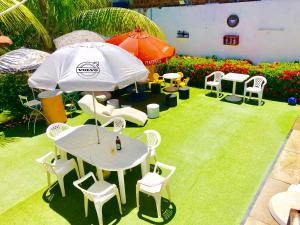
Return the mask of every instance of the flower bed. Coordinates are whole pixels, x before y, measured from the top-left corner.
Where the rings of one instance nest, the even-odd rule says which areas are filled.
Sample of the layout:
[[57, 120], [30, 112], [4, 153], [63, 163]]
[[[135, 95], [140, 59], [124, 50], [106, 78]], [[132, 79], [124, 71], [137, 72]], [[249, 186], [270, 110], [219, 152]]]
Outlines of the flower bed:
[[[253, 65], [247, 60], [220, 59], [183, 56], [174, 57], [164, 64], [157, 65], [157, 72], [161, 74], [169, 72], [175, 72], [182, 71], [185, 77], [190, 77], [191, 79], [189, 85], [203, 88], [205, 76], [215, 71], [223, 71], [225, 74], [231, 72], [248, 74], [251, 76], [260, 75], [266, 77], [268, 83], [265, 88], [264, 93], [264, 97], [280, 100], [285, 100], [289, 97], [293, 96], [298, 98], [300, 102], [300, 63], [262, 63], [257, 65]], [[232, 83], [225, 80], [222, 84], [222, 89], [230, 92], [232, 87]], [[243, 92], [244, 84], [237, 84], [237, 93], [242, 94]]]

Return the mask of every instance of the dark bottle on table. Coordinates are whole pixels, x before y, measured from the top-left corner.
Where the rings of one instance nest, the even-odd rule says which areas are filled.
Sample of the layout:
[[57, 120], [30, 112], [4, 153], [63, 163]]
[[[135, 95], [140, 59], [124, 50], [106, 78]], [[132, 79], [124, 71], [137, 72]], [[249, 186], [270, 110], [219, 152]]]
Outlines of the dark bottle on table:
[[116, 138], [116, 150], [120, 151], [121, 149], [121, 142], [118, 136]]

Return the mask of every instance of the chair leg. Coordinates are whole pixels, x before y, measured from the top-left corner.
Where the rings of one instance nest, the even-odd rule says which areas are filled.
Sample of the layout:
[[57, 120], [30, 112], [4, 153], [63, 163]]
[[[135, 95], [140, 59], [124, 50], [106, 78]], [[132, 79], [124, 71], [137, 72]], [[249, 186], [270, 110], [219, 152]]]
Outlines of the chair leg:
[[154, 197], [155, 199], [157, 211], [158, 218], [161, 218], [161, 196], [159, 195], [155, 195]]
[[136, 199], [137, 209], [139, 212], [139, 187], [140, 186], [136, 185]]
[[219, 98], [219, 88], [217, 87], [216, 86], [217, 98]]
[[34, 135], [35, 133], [35, 128], [36, 122], [38, 115], [36, 115], [34, 121]]
[[252, 92], [250, 92], [249, 95], [249, 101], [252, 97]]
[[47, 173], [47, 177], [48, 189], [50, 189], [51, 185], [51, 174], [49, 172], [45, 172]]
[[167, 184], [166, 187], [166, 189], [168, 196], [169, 201], [171, 202], [171, 194], [169, 184]]
[[79, 180], [80, 176], [78, 168], [76, 163], [74, 159], [74, 163], [73, 161], [74, 165], [74, 168], [76, 172], [78, 178]]
[[246, 90], [244, 90], [243, 101], [244, 104], [245, 102], [246, 94]]
[[260, 106], [262, 101], [262, 93], [258, 93], [258, 106]]
[[29, 127], [32, 115], [33, 115], [33, 110], [30, 114], [28, 122], [28, 126], [27, 124], [28, 128], [29, 131]]
[[86, 218], [88, 215], [88, 201], [89, 201], [87, 197], [87, 196], [84, 195], [84, 202], [85, 216]]
[[95, 202], [95, 206], [98, 218], [99, 225], [102, 225], [103, 223], [102, 208], [102, 204], [96, 203]]
[[60, 188], [61, 189], [62, 197], [65, 197], [65, 193], [64, 182], [64, 178], [59, 176], [57, 177]]
[[119, 192], [116, 186], [115, 189], [115, 193], [117, 198], [119, 209], [120, 214], [122, 215], [122, 210], [120, 198]]

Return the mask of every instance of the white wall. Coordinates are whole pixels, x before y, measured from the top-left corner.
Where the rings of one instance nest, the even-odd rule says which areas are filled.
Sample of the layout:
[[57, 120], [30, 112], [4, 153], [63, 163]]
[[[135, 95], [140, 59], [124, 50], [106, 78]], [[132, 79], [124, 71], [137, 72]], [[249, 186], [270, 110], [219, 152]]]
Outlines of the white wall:
[[[148, 11], [148, 15], [158, 24], [167, 37], [169, 43], [175, 46], [178, 54], [184, 54], [198, 56], [205, 56], [216, 55], [222, 57], [230, 57], [250, 59], [255, 63], [263, 61], [289, 61], [300, 60], [300, 0], [264, 0], [266, 1], [217, 4], [210, 4], [194, 6], [155, 8]], [[229, 34], [239, 34], [241, 43], [237, 46], [229, 46], [223, 45], [223, 36]], [[239, 16], [240, 21], [237, 27], [231, 28], [227, 26], [227, 19], [230, 14], [235, 14]], [[189, 39], [176, 38], [177, 30], [186, 30], [191, 34]]]

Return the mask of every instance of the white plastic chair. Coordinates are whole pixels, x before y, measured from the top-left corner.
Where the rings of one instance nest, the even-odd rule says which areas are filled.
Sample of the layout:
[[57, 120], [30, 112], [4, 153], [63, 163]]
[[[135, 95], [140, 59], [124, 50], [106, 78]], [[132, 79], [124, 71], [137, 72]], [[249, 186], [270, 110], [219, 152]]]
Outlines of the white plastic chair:
[[[261, 105], [263, 95], [263, 91], [265, 86], [267, 83], [267, 81], [265, 77], [261, 76], [254, 76], [245, 82], [244, 89], [244, 96], [243, 100], [245, 103], [246, 93], [249, 92], [249, 99], [251, 99], [252, 95], [252, 93], [254, 93], [258, 95], [258, 105]], [[249, 87], [247, 87], [248, 83], [250, 82], [253, 81], [253, 86]]]
[[[119, 192], [117, 187], [115, 184], [111, 184], [103, 180], [99, 181], [97, 181], [93, 173], [91, 172], [90, 172], [78, 180], [73, 182], [74, 186], [80, 190], [81, 190], [84, 195], [84, 201], [85, 217], [87, 217], [88, 213], [88, 200], [92, 201], [94, 203], [98, 217], [99, 225], [103, 224], [102, 208], [104, 204], [116, 195], [118, 203], [120, 213], [122, 216], [122, 211]], [[81, 182], [82, 183], [90, 177], [92, 177], [94, 181], [94, 182], [87, 190], [80, 187]]]
[[[58, 135], [65, 130], [66, 130], [72, 127], [64, 123], [54, 123], [47, 127], [46, 134], [50, 139], [55, 140], [57, 136]], [[61, 154], [63, 158], [66, 158], [66, 153], [64, 151], [60, 150], [60, 154]], [[55, 147], [55, 154], [58, 155], [58, 150], [56, 144]]]
[[126, 125], [126, 120], [121, 117], [115, 117], [111, 119], [107, 122], [102, 125], [101, 126], [101, 127], [105, 127], [112, 123], [113, 123], [113, 132], [120, 133], [122, 133], [122, 130], [125, 129]]
[[74, 169], [75, 169], [78, 178], [80, 178], [78, 170], [77, 165], [74, 159], [67, 160], [65, 159], [57, 159], [56, 155], [52, 152], [50, 152], [45, 155], [37, 159], [36, 160], [36, 161], [44, 166], [46, 170], [48, 183], [48, 188], [50, 188], [51, 184], [51, 174], [52, 174], [56, 175], [61, 191], [63, 197], [65, 197], [64, 178], [64, 176]]
[[135, 138], [139, 139], [143, 139], [141, 138], [146, 137], [146, 143], [148, 150], [150, 158], [154, 157], [154, 160], [157, 161], [156, 150], [156, 148], [160, 145], [161, 141], [161, 137], [159, 133], [157, 131], [153, 130], [144, 130], [146, 131], [142, 131], [144, 132]]
[[[161, 215], [161, 200], [162, 192], [165, 188], [166, 189], [168, 196], [169, 201], [171, 202], [171, 196], [170, 192], [169, 183], [170, 178], [174, 173], [176, 169], [176, 167], [167, 165], [160, 162], [155, 162], [154, 172], [148, 172], [142, 179], [137, 182], [136, 189], [136, 197], [137, 207], [139, 211], [139, 192], [142, 192], [148, 195], [150, 195], [154, 197], [156, 203], [157, 213], [157, 214], [160, 219]], [[158, 168], [158, 167], [169, 171], [169, 174], [165, 177], [162, 176], [157, 173], [156, 172]]]
[[41, 112], [42, 106], [40, 101], [35, 99], [33, 100], [28, 101], [28, 100], [27, 96], [18, 95], [21, 102], [24, 107], [31, 109], [31, 111], [28, 122], [28, 129], [29, 131], [29, 126], [31, 119], [32, 116], [35, 116], [34, 121], [34, 135], [35, 133], [35, 126], [37, 118], [40, 114], [42, 116], [46, 119], [47, 123], [48, 121], [44, 114]]
[[[221, 85], [222, 78], [225, 74], [223, 72], [219, 71], [216, 71], [212, 73], [205, 77], [205, 89], [207, 89], [207, 86], [210, 86], [212, 91], [213, 86], [214, 88], [215, 86], [217, 94], [217, 98], [219, 98], [219, 94], [222, 90]], [[210, 76], [211, 77], [213, 77], [213, 80], [211, 81], [209, 81]]]

